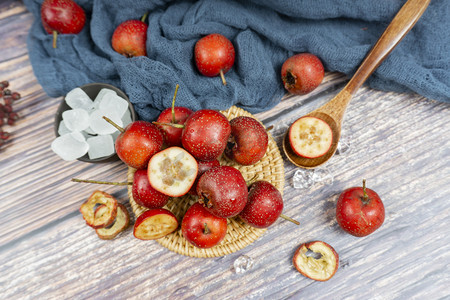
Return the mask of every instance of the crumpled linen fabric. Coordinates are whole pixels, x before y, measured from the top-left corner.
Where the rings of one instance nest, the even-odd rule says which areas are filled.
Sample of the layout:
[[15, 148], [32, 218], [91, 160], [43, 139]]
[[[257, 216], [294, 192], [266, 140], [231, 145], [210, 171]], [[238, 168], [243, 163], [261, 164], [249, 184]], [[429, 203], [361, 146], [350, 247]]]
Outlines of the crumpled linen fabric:
[[[175, 105], [188, 107], [194, 110], [206, 108], [223, 110], [235, 105], [254, 113], [267, 110], [275, 106], [285, 94], [280, 75], [282, 63], [289, 57], [297, 53], [308, 52], [315, 54], [321, 59], [327, 71], [341, 72], [351, 76], [405, 1], [381, 0], [342, 0], [338, 1], [322, 0], [309, 1], [303, 0], [253, 0], [247, 1], [225, 0], [174, 1], [168, 0], [123, 0], [119, 1], [99, 0], [75, 0], [85, 11], [87, 16], [86, 25], [79, 35], [59, 35], [57, 49], [52, 48], [52, 36], [46, 33], [40, 20], [40, 7], [43, 0], [24, 0], [26, 7], [36, 17], [27, 39], [30, 61], [39, 83], [50, 97], [64, 96], [71, 89], [88, 83], [97, 82], [109, 83], [123, 90], [130, 98], [140, 119], [150, 121], [156, 119], [161, 110], [170, 107], [176, 84], [180, 84]], [[424, 14], [412, 30], [366, 82], [370, 87], [384, 91], [413, 92], [434, 100], [450, 102], [450, 1], [446, 0], [432, 0]], [[219, 77], [204, 77], [197, 71], [193, 57], [195, 42], [209, 33], [221, 33], [231, 40], [236, 50], [235, 66], [226, 74], [227, 86], [223, 85]], [[129, 19], [139, 19], [148, 11], [147, 57], [127, 58], [115, 52], [111, 46], [111, 37], [115, 28], [122, 22]]]

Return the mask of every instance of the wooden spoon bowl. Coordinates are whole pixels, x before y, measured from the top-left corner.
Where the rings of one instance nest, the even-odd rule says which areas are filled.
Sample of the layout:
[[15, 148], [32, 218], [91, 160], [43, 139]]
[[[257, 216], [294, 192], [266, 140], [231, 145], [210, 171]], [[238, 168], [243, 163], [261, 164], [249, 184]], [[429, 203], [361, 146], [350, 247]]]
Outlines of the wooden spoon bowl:
[[326, 162], [333, 156], [336, 151], [341, 134], [341, 127], [346, 108], [351, 99], [358, 89], [375, 70], [417, 22], [429, 5], [430, 0], [408, 0], [402, 7], [374, 46], [365, 58], [358, 69], [342, 91], [327, 103], [306, 115], [319, 118], [329, 124], [333, 134], [333, 142], [328, 152], [321, 156], [316, 158], [307, 158], [299, 156], [292, 151], [288, 137], [287, 133], [283, 140], [283, 149], [288, 159], [296, 166], [306, 168], [314, 168]]

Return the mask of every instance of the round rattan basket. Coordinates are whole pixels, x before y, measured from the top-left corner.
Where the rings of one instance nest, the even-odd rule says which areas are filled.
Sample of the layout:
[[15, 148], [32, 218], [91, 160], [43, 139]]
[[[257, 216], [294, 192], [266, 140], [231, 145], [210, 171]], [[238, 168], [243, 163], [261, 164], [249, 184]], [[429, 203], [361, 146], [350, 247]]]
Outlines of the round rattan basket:
[[[237, 217], [228, 219], [227, 233], [223, 241], [218, 245], [211, 248], [203, 249], [195, 247], [188, 242], [183, 236], [180, 229], [171, 234], [157, 240], [158, 243], [170, 250], [179, 254], [194, 257], [215, 257], [227, 255], [242, 249], [252, 243], [262, 235], [267, 230], [254, 228], [246, 224]], [[222, 165], [232, 166], [240, 170], [245, 180], [265, 180], [271, 183], [282, 193], [284, 186], [284, 163], [276, 143], [269, 132], [269, 140], [267, 152], [263, 158], [255, 164], [250, 166], [245, 166], [239, 165], [222, 156], [219, 160]], [[180, 223], [188, 207], [193, 204], [196, 200], [195, 196], [187, 195], [179, 198], [171, 198], [166, 207], [176, 215]], [[256, 119], [253, 115], [246, 111], [234, 106], [222, 113], [230, 120], [238, 116], [248, 116]], [[143, 213], [146, 209], [135, 202], [132, 195], [132, 187], [128, 185], [128, 193], [132, 209], [136, 217]], [[135, 169], [129, 167], [128, 172], [128, 181], [133, 181]]]

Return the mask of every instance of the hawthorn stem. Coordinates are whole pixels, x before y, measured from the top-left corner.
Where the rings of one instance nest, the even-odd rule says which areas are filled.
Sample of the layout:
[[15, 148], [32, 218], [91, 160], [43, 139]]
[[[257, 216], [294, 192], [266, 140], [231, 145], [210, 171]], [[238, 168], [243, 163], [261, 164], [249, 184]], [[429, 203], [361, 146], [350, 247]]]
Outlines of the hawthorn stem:
[[171, 108], [172, 116], [172, 123], [176, 124], [175, 111], [175, 101], [177, 94], [177, 93], [179, 86], [180, 85], [176, 84], [175, 90], [172, 102], [172, 110]]
[[55, 30], [52, 31], [53, 39], [53, 45], [52, 43], [53, 48], [57, 48], [57, 40], [58, 32]]
[[223, 85], [226, 85], [227, 84], [224, 74], [223, 70], [220, 70], [220, 76], [222, 80]]
[[73, 178], [71, 180], [72, 182], [87, 183], [99, 184], [116, 185], [120, 186], [127, 185], [131, 185], [134, 183], [130, 182], [112, 182], [102, 181], [90, 180]]
[[207, 227], [207, 223], [204, 223], [204, 228], [203, 233], [205, 234], [209, 234], [210, 232], [210, 230], [208, 226]]
[[274, 127], [275, 126], [271, 125], [270, 126], [266, 128], [266, 132], [267, 132], [271, 131]]
[[290, 217], [287, 216], [283, 214], [281, 214], [280, 217], [282, 217], [282, 218], [291, 222], [297, 225], [301, 225], [300, 224], [299, 222], [295, 220]]
[[247, 186], [249, 187], [251, 185], [256, 182], [259, 177], [258, 173], [257, 175], [256, 173], [254, 176], [247, 181], [246, 182]]
[[366, 181], [367, 180], [363, 179], [363, 202], [366, 203], [368, 202], [368, 198], [369, 198], [367, 193], [366, 190]]
[[107, 120], [106, 121], [112, 125], [118, 130], [122, 133], [125, 131], [122, 127], [119, 126], [110, 119], [108, 117], [104, 116], [103, 115], [103, 119]]
[[140, 21], [144, 23], [145, 23], [145, 21], [149, 13], [150, 12], [146, 12], [142, 17]]
[[161, 122], [157, 122], [155, 121], [151, 123], [154, 123], [152, 124], [158, 125], [173, 126], [171, 127], [179, 128], [183, 129], [185, 126], [181, 124], [169, 123]]

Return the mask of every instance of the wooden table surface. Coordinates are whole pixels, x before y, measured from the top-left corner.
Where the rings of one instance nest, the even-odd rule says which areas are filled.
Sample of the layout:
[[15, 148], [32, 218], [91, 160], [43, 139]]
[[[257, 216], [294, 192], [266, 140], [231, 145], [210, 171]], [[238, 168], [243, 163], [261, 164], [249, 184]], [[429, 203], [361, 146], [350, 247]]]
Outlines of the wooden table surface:
[[[131, 228], [112, 241], [102, 241], [85, 223], [78, 208], [97, 187], [70, 182], [72, 177], [120, 181], [126, 180], [127, 168], [122, 162], [96, 164], [63, 161], [49, 149], [54, 136], [53, 123], [56, 110], [61, 98], [48, 98], [36, 80], [29, 60], [26, 39], [33, 18], [21, 2], [8, 0], [0, 2], [0, 80], [9, 80], [11, 89], [22, 93], [22, 99], [13, 105], [21, 117], [14, 126], [2, 126], [13, 135], [0, 150], [0, 299], [277, 299], [437, 299], [450, 297], [450, 106], [415, 94], [401, 94], [378, 91], [363, 87], [349, 105], [344, 122], [343, 136], [350, 145], [349, 150], [335, 156], [325, 165], [316, 170], [306, 171], [307, 176], [319, 171], [330, 175], [327, 182], [317, 182], [307, 189], [295, 188], [293, 184], [294, 175], [298, 169], [283, 156], [285, 168], [284, 213], [300, 221], [300, 227], [280, 219], [252, 244], [237, 252], [218, 258], [192, 258], [171, 252], [154, 241], [141, 241], [133, 237]], [[360, 185], [363, 180], [382, 197], [386, 211], [386, 221], [380, 229], [367, 237], [357, 238], [343, 232], [335, 220], [335, 206], [339, 193], [348, 187]], [[328, 73], [318, 89], [306, 97], [288, 96], [272, 110], [255, 115], [267, 126], [274, 125], [272, 134], [279, 147], [283, 135], [291, 122], [329, 100], [347, 82], [345, 76]], [[300, 275], [292, 265], [292, 255], [299, 244], [313, 240], [322, 240], [332, 245], [340, 255], [340, 266], [334, 277], [326, 282], [317, 282]], [[131, 211], [125, 187], [103, 186], [102, 190], [112, 194]], [[236, 273], [233, 266], [235, 260], [244, 255], [253, 259], [253, 267], [241, 274]]]

